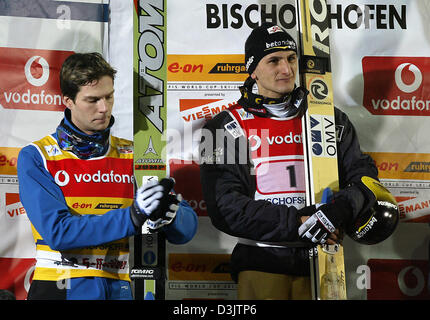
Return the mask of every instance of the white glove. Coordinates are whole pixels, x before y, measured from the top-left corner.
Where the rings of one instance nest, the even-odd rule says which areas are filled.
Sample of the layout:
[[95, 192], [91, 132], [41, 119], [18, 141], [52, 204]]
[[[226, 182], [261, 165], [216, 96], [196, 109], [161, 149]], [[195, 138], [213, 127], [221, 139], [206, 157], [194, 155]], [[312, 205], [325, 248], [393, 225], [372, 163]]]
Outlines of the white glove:
[[152, 180], [138, 188], [135, 194], [135, 199], [131, 208], [130, 213], [132, 221], [136, 228], [140, 228], [150, 216], [160, 205], [160, 200], [163, 196], [164, 192], [164, 187], [157, 182], [158, 181]]
[[150, 181], [145, 184], [138, 189], [136, 193], [136, 198], [135, 200], [140, 211], [148, 217], [156, 210], [160, 203], [160, 200], [163, 196], [164, 187], [156, 181]]

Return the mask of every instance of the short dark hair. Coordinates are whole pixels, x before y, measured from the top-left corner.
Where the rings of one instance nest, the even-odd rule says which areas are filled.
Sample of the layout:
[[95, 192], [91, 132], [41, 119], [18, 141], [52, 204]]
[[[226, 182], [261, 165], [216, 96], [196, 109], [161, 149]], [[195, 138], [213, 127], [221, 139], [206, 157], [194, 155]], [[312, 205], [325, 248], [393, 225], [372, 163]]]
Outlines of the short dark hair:
[[98, 80], [104, 76], [110, 76], [114, 80], [116, 72], [104, 58], [100, 53], [96, 52], [90, 53], [75, 53], [66, 58], [62, 66], [60, 73], [60, 86], [62, 94], [70, 98], [75, 101], [76, 96], [79, 91], [81, 86], [85, 86], [94, 81]]

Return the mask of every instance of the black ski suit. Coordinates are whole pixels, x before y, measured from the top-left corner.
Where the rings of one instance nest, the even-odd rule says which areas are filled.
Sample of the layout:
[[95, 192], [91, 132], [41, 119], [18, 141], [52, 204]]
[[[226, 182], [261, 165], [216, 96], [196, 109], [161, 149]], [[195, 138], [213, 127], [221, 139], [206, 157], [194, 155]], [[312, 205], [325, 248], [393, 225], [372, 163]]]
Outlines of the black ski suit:
[[[245, 241], [239, 241], [232, 252], [231, 263], [232, 278], [236, 281], [239, 271], [250, 270], [299, 276], [309, 276], [308, 244], [299, 241], [298, 230], [300, 224], [297, 214], [298, 208], [303, 207], [304, 203], [298, 206], [279, 204], [264, 200], [256, 200], [256, 177], [253, 172], [255, 169], [251, 157], [249, 136], [238, 134], [231, 140], [227, 131], [236, 132], [230, 127], [234, 119], [231, 110], [242, 109], [255, 120], [262, 115], [253, 112], [253, 108], [244, 107], [240, 100], [241, 105], [232, 106], [207, 122], [203, 129], [200, 147], [200, 172], [204, 199], [207, 205], [208, 214], [214, 226], [221, 231], [238, 238], [251, 240], [251, 245]], [[378, 171], [371, 157], [361, 152], [355, 129], [345, 113], [335, 107], [335, 118], [337, 137], [337, 153], [340, 191], [334, 197], [343, 197], [349, 201], [355, 215], [372, 205], [373, 197], [359, 188], [361, 176], [369, 176], [376, 179]], [[259, 242], [268, 243], [281, 242], [280, 246], [254, 245]], [[222, 143], [217, 145], [217, 134], [226, 132]], [[243, 144], [249, 150], [243, 150]], [[212, 139], [210, 145], [208, 139]]]

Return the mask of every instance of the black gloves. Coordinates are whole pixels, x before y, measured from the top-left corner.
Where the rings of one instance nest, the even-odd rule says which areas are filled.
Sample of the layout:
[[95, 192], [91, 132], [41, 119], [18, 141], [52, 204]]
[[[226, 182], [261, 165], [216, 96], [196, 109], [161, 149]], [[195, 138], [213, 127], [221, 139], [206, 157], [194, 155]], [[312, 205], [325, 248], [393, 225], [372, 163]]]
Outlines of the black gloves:
[[181, 195], [170, 194], [175, 182], [171, 179], [164, 178], [159, 183], [156, 181], [151, 181], [141, 186], [136, 192], [135, 199], [131, 208], [131, 218], [136, 228], [141, 227], [146, 221], [150, 232], [156, 232], [159, 228], [172, 222], [179, 207], [179, 202], [182, 200]]
[[299, 228], [298, 232], [301, 239], [315, 243], [324, 244], [331, 233], [334, 233], [336, 229], [340, 228], [348, 221], [349, 221], [352, 214], [352, 210], [348, 202], [340, 198], [328, 204], [321, 204], [309, 206], [298, 210], [298, 217], [309, 216], [309, 217]]

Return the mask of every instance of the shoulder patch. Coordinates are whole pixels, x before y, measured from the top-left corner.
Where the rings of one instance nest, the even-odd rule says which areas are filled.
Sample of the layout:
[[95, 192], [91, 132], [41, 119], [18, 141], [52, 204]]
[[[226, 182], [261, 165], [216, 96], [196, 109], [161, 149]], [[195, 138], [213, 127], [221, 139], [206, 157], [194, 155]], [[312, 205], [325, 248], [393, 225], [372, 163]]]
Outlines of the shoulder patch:
[[60, 146], [56, 145], [52, 144], [54, 145], [50, 145], [44, 146], [44, 148], [45, 150], [48, 155], [48, 156], [52, 157], [57, 156], [62, 154], [62, 152], [59, 147]]
[[235, 120], [232, 121], [224, 125], [224, 127], [235, 139], [241, 137], [239, 136], [244, 136], [244, 133], [238, 122]]
[[238, 114], [241, 119], [241, 120], [245, 120], [254, 119], [254, 115], [251, 113], [247, 111], [242, 108], [236, 110]]

